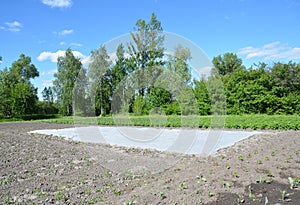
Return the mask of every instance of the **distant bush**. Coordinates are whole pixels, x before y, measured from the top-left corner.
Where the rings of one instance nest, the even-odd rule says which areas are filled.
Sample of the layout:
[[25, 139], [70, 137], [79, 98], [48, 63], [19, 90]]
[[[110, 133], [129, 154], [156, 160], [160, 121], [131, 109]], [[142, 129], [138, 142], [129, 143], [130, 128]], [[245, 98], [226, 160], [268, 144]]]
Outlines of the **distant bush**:
[[36, 106], [37, 108], [36, 114], [42, 115], [57, 114], [58, 114], [59, 109], [58, 108], [56, 104], [54, 103], [47, 102], [43, 101], [38, 101]]
[[56, 114], [32, 114], [28, 115], [24, 115], [20, 117], [23, 120], [27, 121], [32, 120], [47, 119], [57, 118], [59, 116]]

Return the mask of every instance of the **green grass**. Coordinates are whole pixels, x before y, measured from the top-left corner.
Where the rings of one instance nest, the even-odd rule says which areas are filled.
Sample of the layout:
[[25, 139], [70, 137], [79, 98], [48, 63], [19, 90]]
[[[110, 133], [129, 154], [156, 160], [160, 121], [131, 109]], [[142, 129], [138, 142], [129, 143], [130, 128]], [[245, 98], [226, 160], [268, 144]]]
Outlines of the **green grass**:
[[220, 127], [239, 129], [244, 129], [248, 128], [256, 130], [257, 129], [287, 130], [300, 130], [300, 116], [296, 115], [228, 115], [224, 117], [200, 116], [169, 116], [165, 117], [165, 119], [159, 116], [134, 116], [130, 115], [129, 117], [124, 116], [112, 117], [79, 117], [73, 118], [72, 116], [68, 117], [63, 117], [48, 119], [38, 120], [36, 121], [43, 122], [66, 124], [88, 124], [111, 125], [127, 125], [134, 126], [177, 127], [194, 127], [205, 128], [216, 127], [211, 124], [217, 124], [218, 126], [223, 125], [223, 119], [225, 125]]

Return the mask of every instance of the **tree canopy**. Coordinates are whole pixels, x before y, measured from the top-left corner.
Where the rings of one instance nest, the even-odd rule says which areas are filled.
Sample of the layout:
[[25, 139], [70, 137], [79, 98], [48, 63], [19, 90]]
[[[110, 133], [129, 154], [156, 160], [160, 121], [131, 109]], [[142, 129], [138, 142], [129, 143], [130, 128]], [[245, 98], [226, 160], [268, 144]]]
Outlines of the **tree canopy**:
[[[163, 27], [154, 12], [149, 20], [138, 19], [131, 34], [132, 42], [126, 45], [122, 44], [117, 45], [114, 60], [104, 45], [91, 51], [89, 67], [84, 68], [80, 59], [75, 57], [70, 48], [65, 51], [65, 55], [58, 58], [57, 67], [58, 71], [54, 76], [53, 86], [44, 88], [42, 92], [43, 102], [38, 102], [37, 90], [30, 80], [40, 76], [38, 70], [32, 63], [29, 56], [21, 54], [17, 60], [13, 62], [10, 68], [3, 68], [0, 72], [0, 117], [14, 117], [38, 112], [45, 113], [57, 113], [57, 107], [62, 115], [72, 115], [76, 112], [85, 115], [93, 115], [102, 116], [120, 112], [130, 112], [137, 115], [157, 113], [190, 115], [229, 114], [251, 114], [255, 113], [278, 114], [300, 114], [300, 64], [291, 61], [287, 63], [275, 62], [269, 65], [263, 62], [257, 63], [246, 69], [241, 59], [234, 53], [224, 53], [212, 58], [213, 68], [210, 76], [203, 76], [199, 79], [192, 76], [191, 68], [189, 63], [192, 59], [191, 49], [179, 44], [175, 47], [172, 55], [165, 53]], [[0, 64], [3, 59], [0, 55]]]

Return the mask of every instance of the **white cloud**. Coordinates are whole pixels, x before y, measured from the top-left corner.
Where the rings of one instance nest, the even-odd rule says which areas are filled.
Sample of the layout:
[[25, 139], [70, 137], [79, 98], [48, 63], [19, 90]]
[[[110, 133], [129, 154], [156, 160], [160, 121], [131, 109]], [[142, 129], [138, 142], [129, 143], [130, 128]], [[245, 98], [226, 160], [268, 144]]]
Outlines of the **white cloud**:
[[0, 29], [3, 30], [13, 32], [17, 32], [21, 31], [22, 26], [23, 27], [21, 23], [17, 21], [13, 21], [15, 22], [7, 22], [6, 21], [5, 26], [1, 26]]
[[[43, 61], [50, 60], [52, 62], [56, 63], [59, 56], [60, 57], [65, 56], [65, 50], [59, 50], [55, 52], [50, 52], [46, 51], [39, 53], [41, 54], [37, 57], [38, 61]], [[72, 51], [73, 55], [81, 60], [81, 61], [83, 65], [88, 65], [89, 61], [89, 56], [86, 56], [81, 53], [82, 52], [76, 51]]]
[[63, 30], [59, 32], [54, 31], [53, 33], [59, 36], [63, 36], [68, 35], [73, 33], [75, 31], [72, 29], [68, 29], [70, 30], [64, 29], [66, 30]]
[[[113, 64], [117, 61], [117, 53], [115, 52], [108, 54], [110, 59], [111, 60]], [[130, 54], [128, 53], [124, 53], [124, 58], [129, 58], [130, 56]]]
[[53, 85], [53, 81], [51, 80], [42, 80], [42, 87], [52, 87]]
[[264, 59], [265, 60], [277, 60], [282, 59], [293, 60], [300, 59], [300, 48], [287, 46], [287, 44], [283, 44], [277, 41], [267, 44], [266, 44], [260, 47], [254, 47], [250, 46], [239, 49], [238, 53], [236, 54], [241, 55], [245, 55], [247, 60], [248, 59], [255, 58], [259, 57]]
[[64, 42], [60, 42], [59, 45], [65, 45], [67, 43]]
[[43, 71], [41, 74], [41, 76], [47, 76], [48, 75], [53, 76], [56, 72], [57, 74], [57, 69], [53, 69], [46, 72], [47, 71]]
[[70, 46], [81, 47], [82, 47], [82, 44], [78, 43], [71, 43]]
[[50, 8], [59, 7], [59, 8], [70, 7], [72, 4], [72, 0], [41, 0], [42, 3], [46, 5], [52, 7]]

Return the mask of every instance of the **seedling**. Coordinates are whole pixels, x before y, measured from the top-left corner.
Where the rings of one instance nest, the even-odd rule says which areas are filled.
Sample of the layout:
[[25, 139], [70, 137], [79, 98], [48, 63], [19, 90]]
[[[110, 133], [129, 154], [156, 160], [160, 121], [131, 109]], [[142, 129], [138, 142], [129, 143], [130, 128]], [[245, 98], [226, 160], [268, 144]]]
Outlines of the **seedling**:
[[268, 178], [265, 182], [269, 184], [273, 182], [273, 179], [272, 178]]
[[271, 156], [275, 156], [276, 154], [276, 152], [274, 150], [271, 154]]
[[274, 175], [270, 170], [267, 174], [268, 177], [274, 177]]
[[114, 189], [114, 194], [117, 196], [121, 195], [121, 190], [120, 189], [116, 189], [115, 191]]
[[291, 159], [293, 159], [293, 158], [290, 154], [285, 160], [286, 163], [290, 163]]
[[183, 181], [180, 185], [180, 189], [188, 189], [188, 187], [186, 183], [184, 182]]
[[55, 194], [55, 200], [60, 200], [64, 198], [65, 197], [64, 194], [63, 194], [59, 192]]
[[223, 180], [222, 179], [223, 186], [227, 188], [230, 188], [231, 186], [230, 182], [226, 182]]
[[230, 169], [231, 167], [231, 166], [227, 164], [226, 167], [226, 169]]
[[105, 177], [111, 177], [111, 174], [108, 172], [107, 172], [102, 175]]
[[238, 155], [238, 159], [241, 161], [243, 161], [244, 160], [242, 155]]
[[207, 179], [202, 176], [204, 175], [201, 175], [196, 177], [197, 179], [201, 179], [201, 181], [206, 182], [207, 182]]
[[288, 178], [290, 185], [291, 190], [292, 189], [297, 188], [298, 183], [294, 178], [290, 177], [288, 177]]
[[161, 199], [165, 199], [166, 197], [164, 193], [163, 192], [159, 192], [158, 195], [159, 195]]
[[238, 199], [238, 204], [245, 203], [245, 198], [244, 200], [243, 196], [239, 196]]
[[281, 200], [284, 201], [286, 197], [286, 191], [284, 190], [282, 191], [281, 192]]
[[236, 172], [234, 172], [233, 175], [235, 178], [239, 178], [239, 174]]
[[257, 164], [262, 164], [262, 161], [261, 160], [257, 160], [256, 163]]
[[261, 183], [266, 182], [271, 180], [266, 180], [266, 177], [265, 176], [261, 176], [261, 177], [256, 179], [257, 184], [258, 183]]
[[10, 179], [6, 178], [0, 181], [1, 186], [2, 185], [7, 185], [9, 181], [9, 180]]
[[254, 154], [258, 154], [258, 150], [254, 150]]
[[208, 190], [210, 198], [211, 197], [212, 197], [216, 194], [210, 190]]
[[122, 204], [127, 205], [134, 205], [138, 202], [135, 200], [133, 200], [127, 203], [125, 202]]
[[282, 170], [284, 167], [281, 165], [277, 165], [276, 168]]
[[265, 161], [269, 161], [269, 157], [265, 157], [264, 159]]
[[250, 184], [248, 188], [249, 194], [249, 198], [253, 199], [254, 198], [254, 194], [253, 194], [251, 185]]
[[91, 193], [92, 192], [88, 189], [85, 189], [84, 192], [85, 195], [90, 195]]

